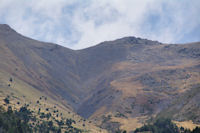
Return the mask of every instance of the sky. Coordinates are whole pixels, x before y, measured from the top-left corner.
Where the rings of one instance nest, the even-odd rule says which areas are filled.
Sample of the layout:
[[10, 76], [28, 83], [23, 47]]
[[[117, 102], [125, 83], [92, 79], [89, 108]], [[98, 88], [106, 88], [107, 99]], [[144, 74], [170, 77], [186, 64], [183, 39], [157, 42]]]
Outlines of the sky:
[[104, 41], [114, 40], [120, 38], [128, 36], [133, 36], [152, 40], [156, 40], [165, 43], [184, 43], [200, 41], [200, 0], [0, 0], [0, 23], [9, 25], [19, 33], [37, 40], [48, 42], [52, 42], [73, 49], [83, 49], [97, 44]]

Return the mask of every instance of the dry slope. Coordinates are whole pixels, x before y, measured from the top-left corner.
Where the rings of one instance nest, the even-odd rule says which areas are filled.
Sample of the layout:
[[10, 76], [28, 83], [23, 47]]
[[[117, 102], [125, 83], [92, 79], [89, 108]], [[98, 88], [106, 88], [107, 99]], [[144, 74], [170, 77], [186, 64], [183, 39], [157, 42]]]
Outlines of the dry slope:
[[[41, 93], [46, 95], [66, 108], [73, 110], [83, 117], [87, 118], [104, 128], [116, 130], [120, 128], [131, 130], [130, 126], [130, 122], [135, 121], [136, 125], [140, 125], [152, 116], [162, 116], [167, 113], [171, 117], [179, 121], [191, 119], [197, 123], [199, 122], [199, 112], [198, 98], [200, 78], [200, 43], [180, 44], [163, 44], [159, 42], [150, 40], [132, 37], [127, 37], [117, 40], [104, 42], [89, 48], [81, 50], [73, 50], [60, 46], [56, 44], [40, 42], [23, 36], [19, 34], [7, 25], [0, 25], [0, 81], [1, 85], [9, 85], [9, 78], [12, 77], [16, 81], [22, 85], [18, 86], [23, 90], [19, 93], [25, 92], [30, 93], [34, 92]], [[198, 117], [182, 117], [189, 112], [196, 113]], [[182, 113], [169, 112], [178, 106]], [[188, 93], [192, 95], [195, 90], [196, 98], [189, 96], [185, 97]], [[192, 111], [187, 109], [192, 107]], [[185, 100], [182, 103], [180, 99]]]

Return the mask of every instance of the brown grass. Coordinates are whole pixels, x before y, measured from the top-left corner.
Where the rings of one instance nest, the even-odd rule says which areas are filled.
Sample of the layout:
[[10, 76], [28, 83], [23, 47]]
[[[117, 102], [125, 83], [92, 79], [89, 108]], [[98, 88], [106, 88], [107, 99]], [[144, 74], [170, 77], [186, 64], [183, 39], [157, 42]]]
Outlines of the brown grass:
[[125, 130], [128, 132], [133, 131], [137, 128], [141, 127], [142, 125], [143, 127], [143, 123], [141, 121], [142, 118], [143, 122], [146, 118], [146, 116], [140, 116], [142, 117], [129, 118], [125, 119], [127, 118], [122, 118], [112, 117], [111, 121], [116, 122], [118, 122], [123, 125], [120, 126], [120, 129]]
[[184, 129], [188, 129], [192, 130], [196, 128], [197, 126], [200, 127], [200, 124], [195, 124], [190, 120], [188, 121], [179, 122], [177, 121], [173, 121], [179, 128], [182, 127], [186, 128]]

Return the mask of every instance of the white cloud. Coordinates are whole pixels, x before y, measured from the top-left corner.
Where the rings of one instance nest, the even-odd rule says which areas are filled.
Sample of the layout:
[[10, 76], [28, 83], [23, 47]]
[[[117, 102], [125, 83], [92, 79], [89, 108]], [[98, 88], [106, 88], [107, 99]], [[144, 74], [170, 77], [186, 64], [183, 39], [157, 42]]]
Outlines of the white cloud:
[[[126, 2], [120, 1], [113, 1], [115, 0], [108, 1], [104, 1], [101, 0], [93, 2], [84, 10], [80, 9], [80, 11], [76, 11], [76, 13], [73, 19], [74, 28], [75, 27], [76, 27], [78, 31], [82, 34], [78, 43], [74, 48], [81, 48], [90, 46], [101, 42], [107, 40], [111, 40], [126, 36], [137, 35], [140, 22], [142, 19], [142, 14], [144, 13], [146, 6], [149, 3], [145, 2], [128, 0]], [[100, 20], [98, 19], [103, 19], [101, 23], [98, 25], [95, 24]], [[84, 15], [90, 16], [90, 18], [89, 19], [85, 19]]]
[[[199, 30], [200, 26], [200, 19], [198, 16], [198, 12], [200, 12], [200, 1], [194, 0], [189, 1], [185, 0], [181, 1], [174, 1], [170, 0], [168, 1], [164, 1], [160, 3], [154, 4], [156, 3], [151, 3], [150, 5], [149, 12], [147, 15], [155, 14], [159, 16], [160, 20], [156, 22], [158, 26], [151, 31], [145, 31], [147, 36], [147, 38], [149, 38], [161, 41], [161, 42], [174, 43], [184, 40], [184, 35], [189, 33], [195, 30]], [[152, 26], [151, 24], [150, 27]]]
[[[88, 0], [84, 1], [72, 0], [19, 0], [16, 1], [12, 0], [0, 0], [0, 22], [9, 24], [10, 25], [19, 32], [27, 36], [44, 41], [54, 42], [70, 48], [80, 49], [94, 45], [103, 41], [117, 39], [126, 36], [136, 36], [156, 40], [169, 43], [184, 40], [185, 35], [189, 34], [195, 30], [200, 27], [200, 19], [198, 15], [200, 11], [200, 2], [197, 0], [193, 0], [189, 1], [185, 0], [181, 1], [175, 0], [162, 1], [158, 0], [105, 0]], [[159, 18], [152, 18], [152, 16], [156, 16]]]

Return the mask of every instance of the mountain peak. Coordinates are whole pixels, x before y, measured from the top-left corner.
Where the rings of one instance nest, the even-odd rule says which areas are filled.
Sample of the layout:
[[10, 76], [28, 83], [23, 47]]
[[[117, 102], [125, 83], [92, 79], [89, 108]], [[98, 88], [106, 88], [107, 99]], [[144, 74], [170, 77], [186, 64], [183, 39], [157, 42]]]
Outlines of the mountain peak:
[[161, 44], [160, 42], [156, 41], [154, 41], [150, 40], [137, 37], [131, 36], [127, 36], [129, 37], [125, 37], [115, 40], [121, 42], [122, 42], [126, 44], [126, 43], [135, 44], [147, 44], [148, 45]]
[[16, 32], [16, 31], [12, 29], [9, 25], [5, 24], [0, 24], [0, 33], [5, 33]]

